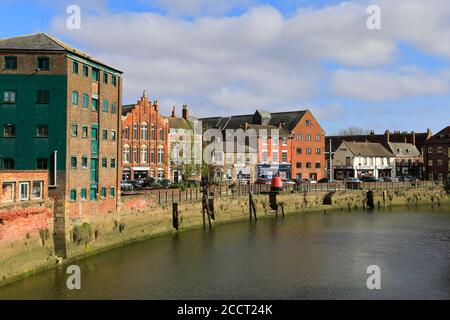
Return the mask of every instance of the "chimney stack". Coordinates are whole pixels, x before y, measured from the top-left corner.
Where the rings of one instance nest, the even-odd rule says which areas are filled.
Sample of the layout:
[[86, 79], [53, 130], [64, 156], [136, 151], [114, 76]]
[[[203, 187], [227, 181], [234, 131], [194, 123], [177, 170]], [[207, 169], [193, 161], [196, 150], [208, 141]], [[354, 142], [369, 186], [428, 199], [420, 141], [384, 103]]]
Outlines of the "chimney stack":
[[186, 121], [188, 118], [188, 105], [186, 104], [184, 105], [183, 106], [182, 112], [182, 116]]
[[389, 130], [386, 130], [385, 132], [386, 142], [389, 143], [390, 141], [390, 134]]
[[171, 117], [176, 117], [175, 112], [176, 112], [176, 108], [177, 107], [173, 106]]
[[374, 129], [373, 131], [372, 129], [370, 132], [370, 135], [374, 135], [375, 133]]
[[157, 112], [159, 111], [158, 108], [158, 100], [155, 100], [153, 103], [154, 110]]
[[430, 138], [432, 136], [432, 132], [430, 128], [428, 128], [427, 131], [427, 138]]
[[412, 143], [415, 147], [416, 143], [416, 135], [414, 131], [412, 131]]

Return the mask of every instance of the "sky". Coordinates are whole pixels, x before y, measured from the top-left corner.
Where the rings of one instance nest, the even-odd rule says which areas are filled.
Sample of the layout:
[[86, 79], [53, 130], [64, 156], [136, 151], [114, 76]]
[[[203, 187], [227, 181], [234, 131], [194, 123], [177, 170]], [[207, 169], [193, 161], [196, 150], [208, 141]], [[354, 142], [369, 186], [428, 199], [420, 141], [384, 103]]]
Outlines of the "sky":
[[[189, 104], [191, 115], [199, 117], [253, 113], [257, 108], [272, 112], [311, 109], [328, 135], [344, 128], [357, 127], [384, 133], [385, 129], [422, 132], [429, 128], [435, 133], [450, 123], [450, 0], [354, 0], [345, 2], [333, 0], [62, 0], [0, 0], [0, 39], [37, 32], [46, 32], [90, 54], [124, 72], [123, 104], [136, 103], [145, 89], [152, 100], [157, 100], [164, 114], [169, 116], [173, 105], [180, 115], [182, 104]], [[66, 12], [69, 5], [77, 5], [80, 9], [81, 24], [79, 29], [68, 29], [66, 22], [70, 15]], [[366, 8], [375, 4], [380, 10], [380, 29], [370, 30], [366, 24], [371, 15]]]

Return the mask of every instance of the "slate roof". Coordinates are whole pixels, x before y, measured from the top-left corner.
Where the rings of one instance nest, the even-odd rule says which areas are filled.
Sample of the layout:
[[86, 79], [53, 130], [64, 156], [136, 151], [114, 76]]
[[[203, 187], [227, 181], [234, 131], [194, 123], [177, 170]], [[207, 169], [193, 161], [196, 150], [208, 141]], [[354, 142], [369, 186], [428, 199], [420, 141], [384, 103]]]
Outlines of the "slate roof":
[[41, 51], [64, 52], [68, 52], [110, 68], [120, 73], [123, 73], [120, 70], [113, 68], [106, 64], [98, 60], [92, 56], [83, 51], [77, 49], [52, 36], [45, 33], [36, 33], [32, 34], [26, 35], [3, 39], [0, 39], [0, 51]]
[[[249, 124], [255, 124], [254, 120], [255, 113], [250, 115], [239, 115], [227, 117], [214, 117], [199, 119], [203, 121], [203, 126], [204, 130], [211, 128], [216, 128], [220, 130], [229, 129], [237, 129], [242, 127], [246, 122]], [[300, 120], [305, 114], [307, 110], [296, 111], [282, 112], [275, 112], [271, 113], [262, 110], [258, 110], [256, 111], [264, 114], [270, 114], [271, 118], [269, 124], [270, 125], [278, 127], [279, 124], [282, 123], [284, 128], [291, 133], [295, 127]]]
[[123, 105], [122, 108], [122, 115], [125, 116], [126, 116], [127, 113], [131, 112], [131, 110], [136, 106], [132, 104], [128, 105]]
[[357, 156], [380, 157], [394, 157], [395, 155], [389, 151], [379, 143], [361, 142], [351, 142], [345, 141], [343, 142], [352, 153]]
[[412, 144], [408, 143], [400, 143], [390, 142], [392, 143], [388, 143], [388, 144], [390, 148], [389, 149], [394, 155], [399, 156], [419, 157], [421, 155], [417, 147]]

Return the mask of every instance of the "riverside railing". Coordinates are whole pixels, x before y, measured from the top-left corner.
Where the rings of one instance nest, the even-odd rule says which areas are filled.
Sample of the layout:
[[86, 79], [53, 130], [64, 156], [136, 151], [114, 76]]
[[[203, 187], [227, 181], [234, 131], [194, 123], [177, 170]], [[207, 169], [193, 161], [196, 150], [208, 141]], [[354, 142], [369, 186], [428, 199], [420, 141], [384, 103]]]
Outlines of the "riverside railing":
[[[285, 185], [282, 191], [284, 193], [304, 193], [341, 191], [350, 190], [396, 190], [416, 188], [428, 188], [444, 184], [442, 182], [432, 181], [400, 181], [398, 182], [370, 182], [346, 183], [342, 182], [324, 183], [304, 183], [297, 185], [293, 184]], [[199, 202], [202, 198], [202, 193], [200, 187], [188, 188], [184, 190], [178, 189], [165, 189], [143, 190], [132, 195], [144, 195], [152, 197], [161, 205], [170, 205], [174, 203], [193, 202]], [[248, 196], [250, 190], [256, 195], [267, 194], [270, 190], [270, 185], [254, 184], [237, 184], [235, 185], [219, 185], [211, 186], [210, 193], [216, 198]], [[124, 196], [130, 195], [123, 192]]]

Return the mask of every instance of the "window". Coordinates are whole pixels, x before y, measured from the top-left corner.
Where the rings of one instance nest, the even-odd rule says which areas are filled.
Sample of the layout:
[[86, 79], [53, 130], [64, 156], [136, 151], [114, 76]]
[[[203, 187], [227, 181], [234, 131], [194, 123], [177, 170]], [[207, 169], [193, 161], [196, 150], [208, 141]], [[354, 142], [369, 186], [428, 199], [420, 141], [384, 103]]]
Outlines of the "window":
[[4, 124], [4, 132], [3, 136], [6, 137], [15, 137], [16, 135], [15, 125], [10, 124], [6, 124], [5, 126]]
[[431, 174], [428, 174], [428, 180], [433, 181], [433, 173], [429, 173]]
[[39, 90], [37, 91], [36, 104], [49, 104], [49, 100], [50, 92], [46, 90]]
[[267, 145], [267, 135], [263, 135], [265, 134], [261, 135], [261, 140], [263, 145]]
[[88, 158], [85, 156], [83, 156], [82, 159], [81, 168], [83, 169], [87, 169], [88, 167]]
[[48, 57], [39, 57], [37, 60], [37, 68], [41, 71], [46, 71], [50, 70], [50, 61]]
[[319, 155], [321, 154], [321, 149], [320, 148], [316, 148], [316, 154]]
[[7, 70], [16, 70], [17, 68], [17, 57], [13, 56], [6, 56], [4, 59], [4, 69]]
[[103, 102], [103, 107], [102, 111], [104, 112], [108, 112], [108, 100], [104, 99]]
[[299, 169], [303, 168], [302, 167], [302, 163], [301, 162], [297, 162], [296, 164], [296, 168]]
[[88, 66], [84, 66], [83, 64], [83, 76], [88, 77], [89, 75], [89, 70]]
[[77, 91], [73, 91], [72, 94], [72, 105], [78, 105], [78, 103], [79, 95]]
[[298, 155], [302, 154], [302, 148], [296, 148], [296, 154]]
[[297, 141], [301, 141], [302, 139], [302, 134], [296, 134], [296, 139]]
[[80, 191], [80, 198], [83, 202], [84, 201], [87, 199], [87, 190], [86, 188], [82, 188]]
[[43, 181], [33, 181], [32, 186], [32, 199], [36, 200], [38, 199], [42, 199], [43, 195]]
[[104, 157], [102, 159], [102, 168], [107, 168], [107, 159], [108, 158]]
[[164, 163], [164, 148], [158, 148], [158, 163]]
[[438, 159], [437, 161], [437, 165], [440, 166], [444, 165], [443, 164], [443, 160], [442, 159]]
[[111, 104], [111, 113], [115, 114], [117, 111], [117, 106], [115, 102], [114, 102], [112, 103]]
[[117, 131], [113, 130], [111, 132], [111, 139], [112, 141], [116, 141], [116, 132]]
[[46, 125], [38, 125], [37, 128], [37, 134], [36, 132], [37, 137], [48, 137], [48, 126]]
[[311, 134], [307, 133], [306, 136], [306, 141], [311, 141]]
[[306, 120], [305, 124], [306, 122], [306, 126], [311, 126], [312, 125], [312, 121], [310, 120]]
[[73, 61], [72, 64], [72, 71], [74, 74], [78, 74], [79, 66], [77, 62], [75, 61]]
[[306, 163], [306, 168], [311, 168], [311, 163], [309, 162]]
[[112, 168], [116, 168], [116, 161], [113, 157], [111, 160], [110, 167]]
[[133, 148], [133, 159], [134, 163], [139, 163], [139, 156], [138, 152], [139, 154], [138, 148], [139, 147], [135, 146]]
[[281, 139], [282, 143], [282, 145], [287, 145], [287, 138], [286, 137], [282, 137]]
[[160, 141], [164, 141], [165, 137], [164, 133], [164, 129], [162, 128], [160, 128], [160, 134], [159, 132]]
[[76, 124], [72, 124], [71, 127], [71, 134], [73, 137], [77, 137], [78, 135], [78, 125]]
[[315, 137], [315, 141], [320, 141], [321, 137], [318, 133]]
[[103, 75], [103, 82], [104, 84], [108, 84], [108, 74], [104, 72]]
[[102, 132], [102, 138], [103, 140], [107, 140], [108, 138], [108, 130], [103, 129]]
[[77, 158], [76, 156], [72, 156], [71, 159], [71, 167], [72, 169], [76, 169], [77, 167]]
[[155, 153], [153, 149], [150, 151], [150, 160], [153, 165], [155, 162]]
[[99, 81], [99, 70], [95, 68], [92, 68], [92, 79], [96, 81]]
[[123, 161], [127, 163], [131, 162], [130, 161], [130, 147], [127, 145], [125, 145], [123, 149]]
[[92, 98], [92, 110], [96, 112], [98, 111], [98, 99], [94, 98]]
[[442, 153], [443, 151], [442, 147], [437, 147], [436, 150], [437, 153]]
[[315, 168], [318, 169], [322, 168], [321, 167], [321, 163], [320, 162], [316, 162], [315, 164]]
[[117, 77], [116, 76], [112, 76], [112, 84], [113, 86], [117, 86]]
[[14, 169], [14, 161], [13, 159], [3, 158], [0, 164], [1, 164], [1, 168], [6, 170], [10, 170]]
[[279, 157], [278, 150], [273, 150], [272, 153], [272, 162], [277, 163], [278, 163], [279, 159]]
[[101, 196], [102, 198], [106, 198], [106, 194], [107, 192], [106, 188], [102, 188], [101, 191]]
[[47, 170], [48, 168], [48, 159], [37, 159], [36, 162], [36, 168], [39, 170]]
[[82, 138], [87, 138], [88, 136], [88, 127], [86, 126], [82, 126]]
[[151, 126], [151, 138], [152, 140], [156, 140], [155, 133], [155, 126], [153, 123]]
[[110, 187], [110, 197], [115, 197], [115, 188], [114, 187]]
[[287, 161], [288, 156], [287, 151], [282, 151], [282, 162], [284, 163], [288, 162]]
[[90, 191], [90, 199], [91, 201], [95, 201], [97, 198], [97, 189], [95, 188], [91, 188]]
[[428, 160], [428, 166], [433, 166], [433, 160]]
[[143, 122], [145, 123], [142, 123], [141, 128], [141, 139], [146, 140], [148, 140], [148, 128], [147, 123]]
[[442, 173], [438, 173], [438, 179], [439, 181], [443, 181], [443, 174]]
[[77, 195], [76, 196], [76, 192], [77, 194], [76, 189], [72, 189], [71, 191], [70, 189], [70, 201], [72, 202], [76, 201], [76, 197]]
[[311, 148], [306, 148], [306, 154], [309, 155], [311, 154]]
[[88, 108], [89, 104], [89, 95], [87, 94], [83, 94], [83, 106], [84, 108]]
[[148, 162], [148, 155], [147, 148], [145, 145], [141, 147], [141, 159], [142, 163], [147, 164]]
[[138, 138], [138, 125], [136, 122], [133, 127], [133, 139], [137, 140]]
[[29, 182], [19, 182], [19, 200], [21, 201], [25, 201], [29, 200], [29, 189], [30, 185]]
[[127, 126], [123, 131], [123, 138], [128, 140], [129, 138], [129, 129]]
[[351, 166], [351, 157], [347, 157], [345, 158], [346, 164], [346, 166]]
[[2, 184], [2, 202], [13, 202], [15, 199], [15, 183], [13, 182], [5, 182], [3, 183]]
[[263, 150], [262, 153], [262, 162], [264, 163], [268, 161], [268, 154], [267, 150]]
[[433, 147], [428, 147], [428, 153], [433, 153]]
[[12, 104], [16, 103], [16, 91], [10, 90], [6, 90], [8, 91], [4, 91], [3, 98], [3, 103], [8, 103]]

